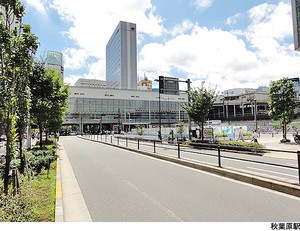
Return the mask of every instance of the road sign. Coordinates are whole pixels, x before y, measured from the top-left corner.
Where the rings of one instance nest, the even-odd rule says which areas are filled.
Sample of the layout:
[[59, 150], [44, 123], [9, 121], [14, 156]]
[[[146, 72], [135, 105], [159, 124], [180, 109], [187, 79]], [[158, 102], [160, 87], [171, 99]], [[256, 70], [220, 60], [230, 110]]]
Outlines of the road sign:
[[169, 77], [159, 76], [159, 89], [161, 94], [179, 95], [179, 79], [177, 78]]

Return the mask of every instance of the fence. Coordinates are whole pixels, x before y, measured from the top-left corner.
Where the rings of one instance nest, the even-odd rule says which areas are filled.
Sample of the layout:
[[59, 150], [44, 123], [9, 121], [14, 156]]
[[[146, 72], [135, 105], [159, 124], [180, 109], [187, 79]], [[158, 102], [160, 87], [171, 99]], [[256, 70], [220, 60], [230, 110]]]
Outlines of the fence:
[[129, 143], [139, 150], [141, 149], [141, 146], [146, 147], [151, 147], [153, 153], [157, 153], [157, 148], [162, 148], [166, 149], [170, 151], [174, 151], [178, 154], [175, 156], [179, 159], [182, 158], [182, 153], [196, 154], [199, 155], [209, 156], [217, 158], [217, 166], [222, 168], [222, 161], [225, 159], [236, 160], [245, 162], [249, 162], [257, 164], [273, 166], [279, 167], [281, 168], [297, 170], [298, 172], [298, 184], [300, 184], [300, 151], [291, 151], [270, 149], [260, 148], [253, 148], [254, 153], [267, 152], [277, 152], [288, 153], [297, 155], [297, 166], [292, 166], [283, 164], [275, 163], [260, 161], [261, 160], [245, 159], [245, 158], [222, 155], [221, 156], [221, 152], [228, 153], [232, 152], [228, 146], [222, 145], [214, 145], [210, 144], [209, 147], [203, 144], [203, 148], [213, 151], [217, 151], [217, 154], [214, 154], [206, 152], [201, 152], [196, 149], [189, 149], [178, 142], [171, 145], [162, 142], [161, 140], [153, 138], [147, 138], [132, 136], [114, 135], [116, 136], [106, 135], [84, 135], [84, 137], [90, 139], [98, 141], [107, 142], [117, 145], [121, 145], [121, 139], [125, 142], [124, 146], [128, 147]]

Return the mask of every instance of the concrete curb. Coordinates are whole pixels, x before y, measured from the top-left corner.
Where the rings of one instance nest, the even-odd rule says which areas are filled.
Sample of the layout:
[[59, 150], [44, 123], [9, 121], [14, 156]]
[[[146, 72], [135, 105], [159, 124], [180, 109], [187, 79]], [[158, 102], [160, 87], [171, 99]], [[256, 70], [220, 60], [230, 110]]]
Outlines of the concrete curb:
[[295, 185], [286, 183], [253, 175], [245, 173], [238, 172], [238, 170], [234, 169], [231, 170], [208, 165], [197, 162], [175, 158], [171, 156], [158, 154], [145, 151], [139, 150], [104, 142], [97, 140], [93, 140], [86, 138], [78, 136], [79, 138], [108, 145], [122, 149], [131, 151], [159, 159], [172, 162], [177, 164], [207, 172], [221, 176], [240, 181], [246, 183], [258, 186], [269, 189], [288, 194], [293, 196], [300, 197], [300, 186]]
[[63, 209], [62, 192], [62, 188], [61, 171], [61, 167], [59, 151], [58, 152], [57, 164], [56, 173], [56, 196], [55, 213], [55, 222], [62, 222], [64, 221], [63, 214]]

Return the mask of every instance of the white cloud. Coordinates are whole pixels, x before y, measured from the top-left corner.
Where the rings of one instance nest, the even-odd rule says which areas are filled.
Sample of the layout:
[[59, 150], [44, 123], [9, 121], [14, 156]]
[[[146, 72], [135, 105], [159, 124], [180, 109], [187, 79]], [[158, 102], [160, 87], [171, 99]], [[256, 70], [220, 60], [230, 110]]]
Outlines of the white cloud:
[[170, 34], [174, 37], [175, 36], [186, 33], [192, 31], [190, 30], [194, 27], [194, 23], [193, 23], [189, 20], [185, 20], [181, 23], [183, 24], [177, 25], [172, 29], [171, 30]]
[[[144, 34], [155, 37], [161, 36], [164, 31], [161, 18], [155, 15], [155, 9], [152, 5], [150, 0], [146, 0], [142, 1], [138, 0], [128, 0], [124, 1], [114, 0], [107, 1], [87, 0], [82, 5], [82, 1], [67, 0], [53, 0], [51, 7], [58, 12], [62, 20], [66, 21], [72, 25], [66, 33], [65, 33], [76, 45], [64, 51], [66, 67], [74, 69], [78, 68], [87, 67], [86, 59], [90, 57], [96, 58], [95, 64], [101, 62], [103, 63], [105, 59], [105, 47], [113, 31], [120, 21], [127, 21], [137, 23], [137, 29], [140, 34], [137, 39], [142, 39]], [[105, 70], [98, 72], [105, 75]], [[104, 68], [103, 64], [100, 68]], [[91, 77], [93, 76], [90, 71]]]
[[42, 0], [26, 0], [26, 3], [30, 6], [32, 7], [41, 14], [44, 15], [46, 15], [46, 10], [44, 6], [44, 1]]
[[206, 80], [213, 85], [218, 84], [218, 87], [221, 88], [220, 83], [224, 82], [223, 78], [225, 75], [228, 81], [224, 84], [232, 87], [232, 82], [247, 81], [252, 78], [251, 69], [257, 68], [260, 64], [253, 52], [247, 50], [244, 42], [232, 33], [215, 29], [210, 30], [207, 28], [194, 25], [193, 29], [191, 34], [178, 35], [164, 44], [146, 44], [140, 53], [140, 57], [139, 68], [150, 72], [154, 70], [171, 74], [172, 70], [183, 73], [180, 77], [185, 78], [190, 77], [192, 81], [199, 82]]
[[[175, 26], [168, 31], [163, 27], [164, 19], [157, 15], [155, 9], [150, 0], [128, 0], [124, 1], [114, 0], [106, 1], [86, 0], [84, 5], [81, 1], [61, 0], [53, 0], [52, 6], [59, 14], [62, 20], [66, 21], [72, 25], [65, 34], [69, 38], [75, 42], [75, 46], [66, 48], [64, 52], [65, 58], [65, 68], [73, 70], [83, 68], [89, 68], [89, 73], [79, 77], [105, 79], [105, 47], [111, 34], [120, 20], [137, 23], [138, 38], [140, 42], [150, 36], [162, 39], [142, 46], [138, 57], [138, 72], [140, 77], [145, 75], [154, 81], [159, 75], [175, 75], [179, 77], [192, 79], [193, 87], [199, 85], [204, 80], [213, 86], [217, 85], [220, 91], [236, 87], [256, 87], [269, 84], [270, 80], [278, 79], [284, 76], [294, 77], [299, 75], [299, 65], [300, 53], [293, 51], [291, 11], [289, 3], [280, 2], [276, 5], [262, 4], [252, 8], [248, 12], [249, 26], [243, 30], [225, 31], [221, 29], [212, 29], [202, 26], [187, 19], [180, 24]], [[227, 19], [226, 24], [233, 26], [238, 25], [239, 19], [245, 19], [245, 14], [238, 13]], [[197, 7], [209, 7], [213, 1], [203, 1], [197, 0]], [[66, 80], [72, 84], [77, 76], [68, 76]]]
[[[250, 25], [244, 30], [234, 30], [229, 32], [219, 29], [209, 29], [190, 22], [187, 27], [183, 24], [172, 29], [171, 34], [176, 35], [171, 39], [162, 44], [148, 44], [140, 51], [140, 57], [139, 68], [151, 72], [151, 69], [160, 72], [167, 72], [167, 74], [178, 73], [183, 78], [191, 78], [194, 86], [200, 85], [204, 79], [207, 84], [216, 85], [220, 91], [227, 89], [238, 87], [258, 87], [262, 85], [267, 86], [271, 80], [278, 79], [285, 76], [292, 77], [299, 76], [299, 72], [300, 53], [293, 50], [292, 37], [292, 25], [290, 4], [281, 2], [276, 5], [263, 4], [255, 7], [249, 10], [249, 14]], [[238, 19], [239, 13], [231, 18], [230, 24], [234, 24], [234, 19]]]
[[227, 18], [226, 23], [228, 25], [232, 25], [237, 24], [240, 19], [242, 16], [242, 14], [240, 13], [238, 13], [233, 16]]
[[213, 0], [195, 0], [195, 3], [197, 7], [202, 8], [206, 8], [211, 6], [213, 2]]

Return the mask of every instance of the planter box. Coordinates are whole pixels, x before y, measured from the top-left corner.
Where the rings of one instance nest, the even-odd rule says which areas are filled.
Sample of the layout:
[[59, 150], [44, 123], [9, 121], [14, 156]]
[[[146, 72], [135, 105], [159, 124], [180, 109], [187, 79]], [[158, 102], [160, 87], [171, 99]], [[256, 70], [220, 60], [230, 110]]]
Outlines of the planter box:
[[[231, 145], [220, 145], [220, 147], [221, 149], [226, 151], [226, 150], [242, 152], [250, 154], [261, 155], [266, 151], [252, 147], [233, 146]], [[202, 148], [217, 149], [219, 145], [217, 144], [193, 142], [189, 145], [195, 148]]]

